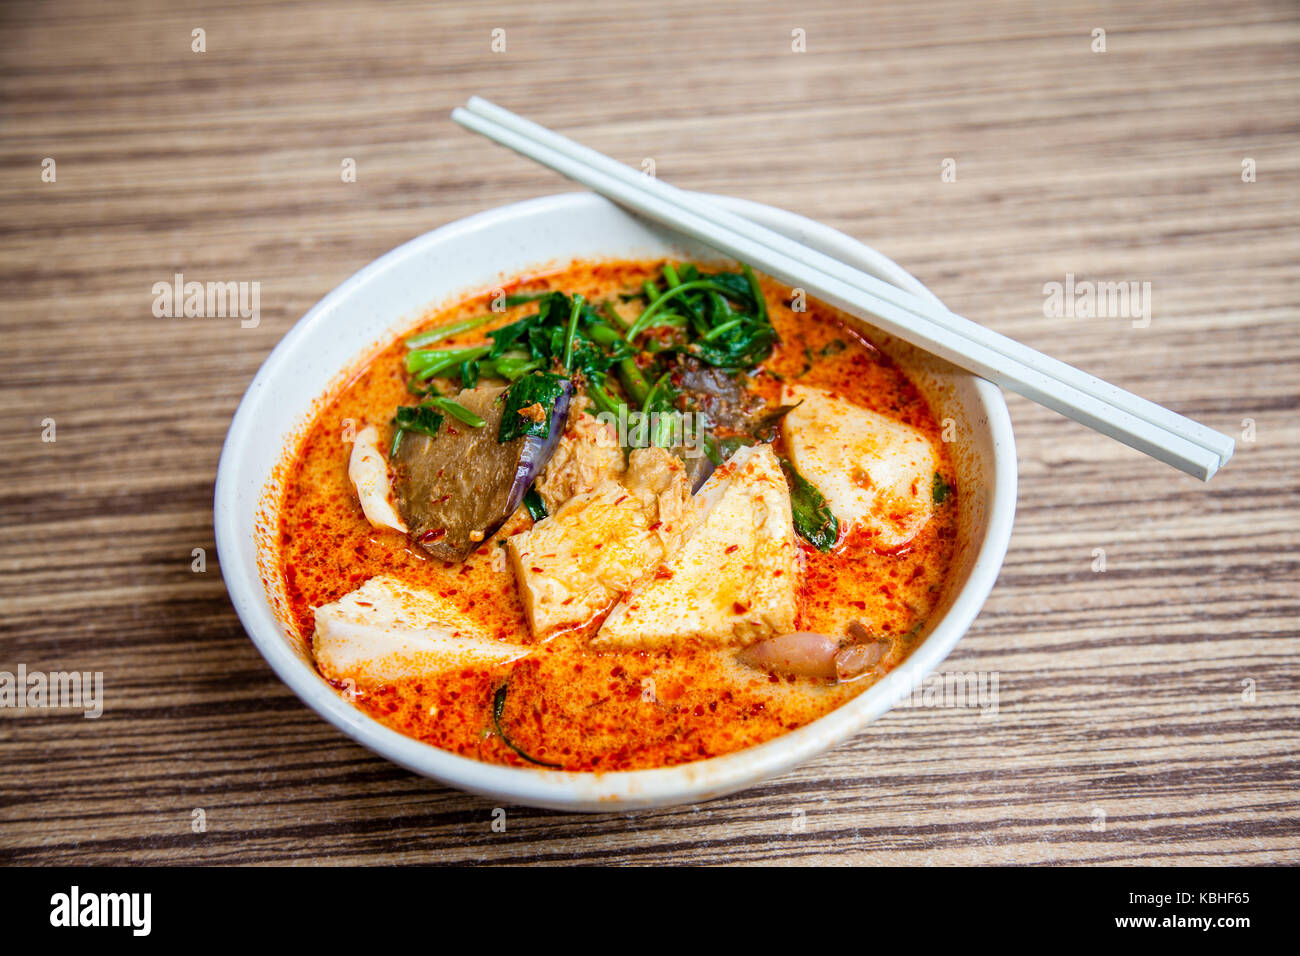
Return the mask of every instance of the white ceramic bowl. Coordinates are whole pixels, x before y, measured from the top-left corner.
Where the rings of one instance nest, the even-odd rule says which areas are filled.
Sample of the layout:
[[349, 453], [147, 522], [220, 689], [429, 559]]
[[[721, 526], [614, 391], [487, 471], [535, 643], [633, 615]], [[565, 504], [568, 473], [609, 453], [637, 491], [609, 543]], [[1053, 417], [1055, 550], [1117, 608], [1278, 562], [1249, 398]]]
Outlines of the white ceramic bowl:
[[[571, 773], [493, 765], [454, 755], [388, 729], [340, 697], [317, 673], [303, 642], [287, 624], [284, 594], [274, 572], [275, 514], [286, 449], [304, 432], [321, 403], [369, 353], [411, 327], [429, 307], [451, 302], [538, 267], [578, 259], [619, 259], [675, 256], [701, 261], [718, 260], [716, 253], [632, 215], [588, 192], [534, 199], [479, 214], [429, 232], [385, 254], [330, 292], [291, 329], [260, 368], [235, 414], [221, 456], [215, 492], [215, 531], [222, 573], [243, 626], [275, 672], [310, 707], [357, 742], [413, 771], [501, 802], [580, 811], [628, 810], [702, 801], [747, 787], [837, 745], [886, 711], [942, 661], [974, 619], [996, 579], [1008, 545], [1016, 498], [1016, 454], [1006, 405], [998, 388], [865, 326], [862, 330], [909, 373], [940, 419], [952, 418], [957, 432], [949, 450], [958, 474], [959, 542], [948, 596], [932, 618], [927, 635], [904, 664], [858, 697], [814, 723], [742, 752], [668, 768], [629, 772]], [[919, 282], [887, 258], [842, 233], [786, 211], [727, 197], [710, 197], [731, 210], [793, 237], [900, 287], [934, 298]]]

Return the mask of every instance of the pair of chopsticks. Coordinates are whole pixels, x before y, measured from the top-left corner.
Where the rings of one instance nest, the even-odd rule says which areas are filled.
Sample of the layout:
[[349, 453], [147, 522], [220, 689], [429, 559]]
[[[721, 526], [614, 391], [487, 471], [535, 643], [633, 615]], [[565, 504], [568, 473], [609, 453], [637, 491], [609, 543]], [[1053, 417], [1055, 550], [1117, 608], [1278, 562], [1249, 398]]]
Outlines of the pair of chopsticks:
[[990, 330], [939, 305], [891, 285], [794, 240], [636, 170], [480, 98], [472, 97], [466, 107], [453, 110], [452, 120], [535, 161], [652, 220], [683, 233], [850, 313], [869, 315], [874, 326], [1205, 481], [1233, 455], [1234, 439]]

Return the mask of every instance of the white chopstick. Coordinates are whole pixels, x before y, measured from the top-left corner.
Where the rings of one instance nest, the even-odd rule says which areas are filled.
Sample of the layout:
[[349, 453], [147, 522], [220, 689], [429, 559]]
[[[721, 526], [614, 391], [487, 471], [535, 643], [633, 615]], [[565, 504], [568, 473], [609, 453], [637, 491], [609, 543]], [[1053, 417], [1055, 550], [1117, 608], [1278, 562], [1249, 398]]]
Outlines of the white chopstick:
[[1222, 465], [1233, 455], [1233, 439], [988, 329], [932, 303], [706, 201], [642, 173], [481, 98], [471, 97], [467, 110], [598, 169], [634, 187], [640, 187], [677, 206], [752, 239], [900, 307], [925, 316], [954, 333], [1028, 364], [1071, 386], [1216, 452]]
[[470, 110], [456, 109], [453, 120], [547, 166], [605, 196], [851, 312], [868, 313], [877, 327], [1006, 387], [1205, 481], [1232, 455], [1232, 439], [986, 329], [927, 300], [914, 296], [710, 203], [699, 196], [680, 191], [476, 97], [470, 100]]

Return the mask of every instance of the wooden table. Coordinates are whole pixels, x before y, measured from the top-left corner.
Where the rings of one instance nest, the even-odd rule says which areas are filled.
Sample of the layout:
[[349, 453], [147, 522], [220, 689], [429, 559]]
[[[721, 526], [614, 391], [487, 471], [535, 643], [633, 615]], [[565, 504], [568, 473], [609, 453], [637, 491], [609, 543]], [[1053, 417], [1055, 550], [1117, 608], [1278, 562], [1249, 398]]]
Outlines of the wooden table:
[[[1031, 2], [725, 7], [670, 0], [606, 16], [569, 0], [545, 4], [83, 3], [5, 5], [0, 253], [3, 669], [103, 671], [105, 713], [0, 709], [0, 860], [13, 863], [800, 862], [844, 863], [1269, 862], [1300, 861], [1298, 500], [1300, 16], [1291, 2], [1062, 5]], [[958, 311], [1241, 438], [1232, 464], [1206, 486], [1012, 396], [1020, 463], [1020, 510], [1004, 571], [984, 611], [943, 669], [997, 673], [1000, 710], [918, 708], [894, 711], [835, 751], [730, 799], [663, 812], [578, 816], [509, 807], [506, 833], [492, 832], [492, 804], [414, 776], [353, 744], [304, 707], [274, 676], [246, 637], [228, 601], [215, 555], [210, 507], [218, 453], [231, 415], [261, 360], [315, 300], [388, 248], [466, 214], [571, 186], [452, 125], [447, 112], [477, 92], [686, 187], [741, 195], [802, 212], [862, 238], [910, 269]], [[180, 272], [197, 280], [260, 281], [262, 321], [154, 318], [152, 284]], [[1047, 317], [1044, 284], [1089, 281], [1150, 282], [1151, 319]]]

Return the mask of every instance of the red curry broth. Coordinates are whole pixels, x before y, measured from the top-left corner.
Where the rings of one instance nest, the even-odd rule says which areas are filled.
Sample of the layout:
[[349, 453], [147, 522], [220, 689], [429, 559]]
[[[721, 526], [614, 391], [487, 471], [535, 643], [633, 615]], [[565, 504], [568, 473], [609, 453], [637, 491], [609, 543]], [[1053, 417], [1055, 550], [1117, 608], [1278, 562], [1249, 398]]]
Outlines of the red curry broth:
[[[839, 684], [820, 679], [764, 674], [737, 664], [732, 656], [690, 644], [672, 650], [596, 653], [586, 643], [601, 621], [559, 636], [516, 663], [357, 687], [355, 703], [386, 726], [444, 749], [488, 762], [533, 766], [506, 743], [494, 724], [493, 701], [496, 690], [509, 681], [500, 727], [516, 746], [537, 761], [571, 770], [631, 770], [670, 765], [734, 752], [806, 725], [868, 688], [870, 678]], [[401, 338], [375, 356], [323, 407], [300, 444], [289, 468], [279, 522], [281, 570], [293, 625], [306, 642], [314, 630], [314, 608], [339, 599], [375, 575], [387, 574], [447, 597], [503, 642], [531, 642], [527, 619], [501, 543], [532, 524], [523, 508], [461, 565], [435, 560], [396, 531], [374, 529], [365, 518], [347, 474], [349, 453], [344, 431], [375, 423], [386, 437], [394, 408], [409, 401], [403, 365], [406, 349]], [[799, 629], [840, 635], [855, 618], [895, 642], [876, 676], [902, 662], [941, 595], [955, 544], [955, 500], [950, 499], [911, 542], [894, 553], [879, 553], [853, 532], [826, 554], [799, 540], [806, 566], [800, 598]], [[809, 299], [806, 312], [793, 313], [782, 286], [764, 278], [764, 292], [780, 342], [764, 367], [787, 380], [812, 385], [917, 428], [930, 438], [939, 457], [939, 472], [955, 491], [955, 480], [935, 419], [920, 393], [895, 364], [846, 325], [834, 309]], [[527, 289], [581, 292], [590, 300], [612, 299], [660, 273], [658, 262], [583, 264], [526, 280]], [[426, 317], [420, 330], [484, 313], [490, 299], [480, 295]], [[438, 347], [461, 347], [485, 342], [485, 331], [528, 314], [528, 304], [503, 313], [498, 323], [443, 340]], [[780, 380], [760, 371], [750, 384], [772, 404], [779, 400]]]

